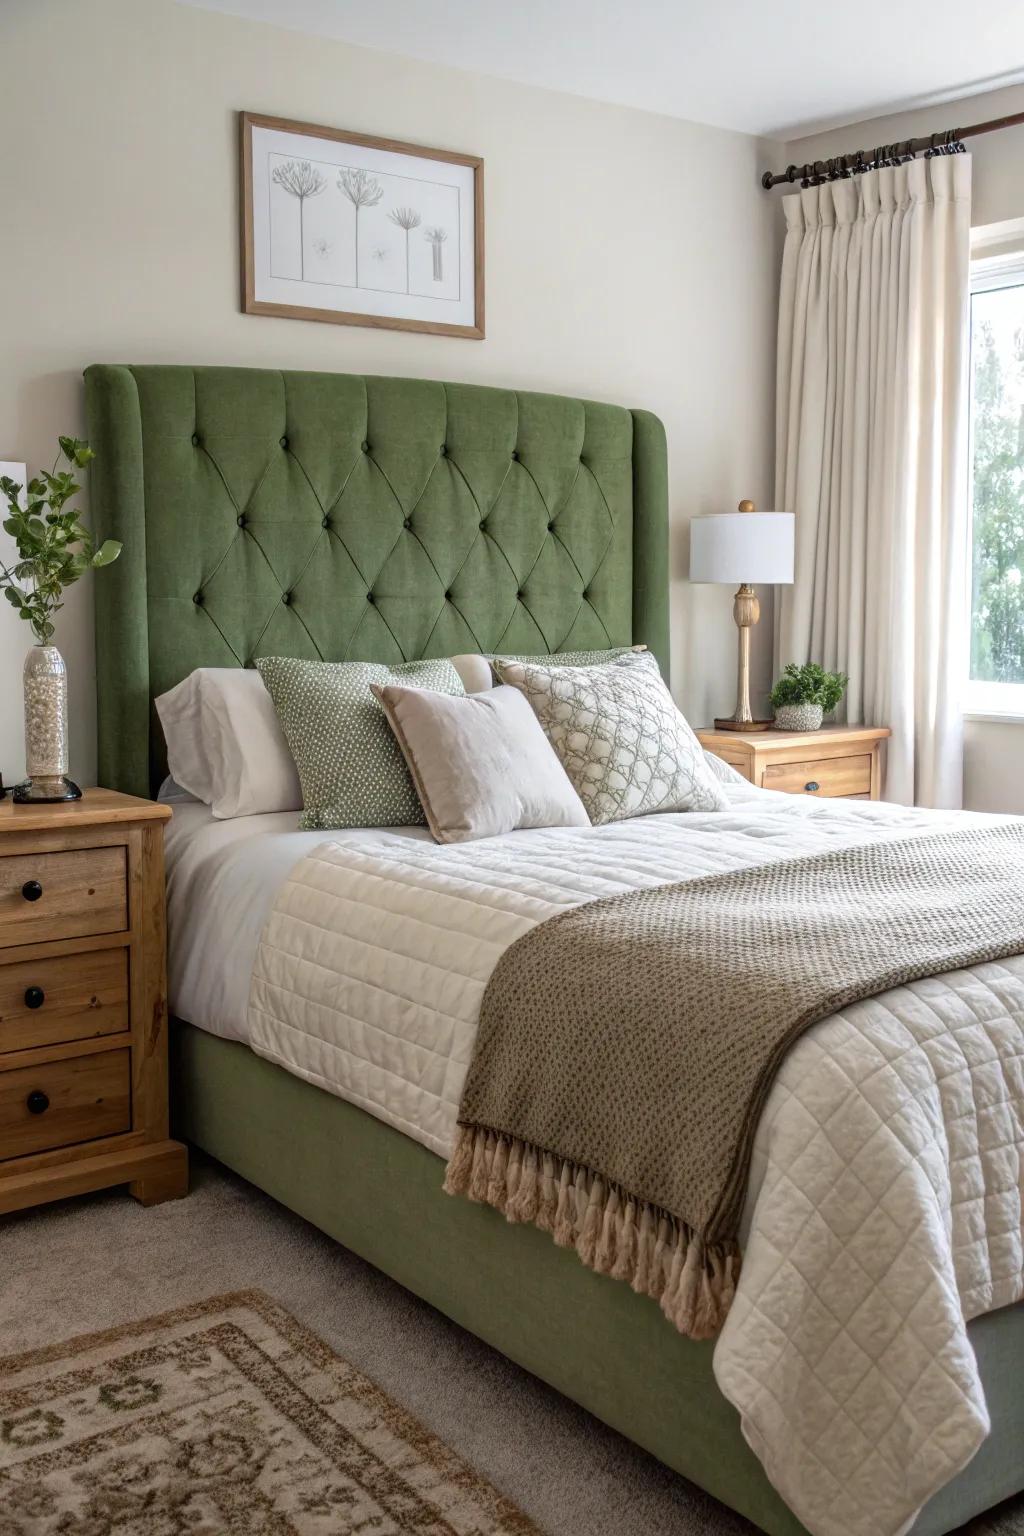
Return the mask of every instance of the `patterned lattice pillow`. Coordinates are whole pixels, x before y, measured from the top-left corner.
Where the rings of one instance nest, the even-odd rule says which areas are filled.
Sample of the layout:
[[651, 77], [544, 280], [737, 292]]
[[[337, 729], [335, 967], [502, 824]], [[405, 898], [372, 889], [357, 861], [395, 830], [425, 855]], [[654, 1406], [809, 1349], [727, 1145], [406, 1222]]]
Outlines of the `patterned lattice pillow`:
[[371, 693], [370, 684], [396, 684], [459, 696], [465, 691], [450, 660], [442, 659], [395, 665], [362, 662], [326, 663], [280, 657], [257, 659], [256, 665], [270, 695], [298, 770], [304, 807], [299, 824], [304, 829], [340, 829], [425, 824], [424, 813], [407, 767], [378, 699]]
[[613, 662], [621, 656], [645, 651], [641, 645], [600, 650], [584, 650], [537, 654], [504, 652], [486, 653], [466, 653], [453, 656], [452, 660], [468, 695], [490, 690], [495, 685], [495, 676], [492, 670], [492, 663], [497, 658], [519, 661], [533, 661], [549, 665], [594, 665]]
[[500, 659], [493, 663], [502, 680], [520, 690], [528, 699], [595, 825], [655, 812], [720, 810], [727, 807], [727, 797], [706, 764], [699, 742], [674, 703], [652, 655], [630, 653], [610, 665], [590, 667], [557, 666]]

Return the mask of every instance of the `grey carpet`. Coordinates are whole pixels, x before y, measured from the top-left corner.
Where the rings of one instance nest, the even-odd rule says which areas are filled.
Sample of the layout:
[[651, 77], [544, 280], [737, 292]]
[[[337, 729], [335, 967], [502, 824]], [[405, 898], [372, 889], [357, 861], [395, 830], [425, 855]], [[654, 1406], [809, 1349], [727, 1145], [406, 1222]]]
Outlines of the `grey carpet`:
[[[145, 1210], [122, 1192], [92, 1196], [0, 1220], [0, 1355], [149, 1315], [232, 1288], [260, 1286], [400, 1401], [534, 1519], [549, 1536], [752, 1536], [754, 1528], [442, 1317], [294, 1215], [216, 1165], [195, 1160], [190, 1198]], [[968, 1527], [972, 1536], [1024, 1536], [1024, 1497]]]

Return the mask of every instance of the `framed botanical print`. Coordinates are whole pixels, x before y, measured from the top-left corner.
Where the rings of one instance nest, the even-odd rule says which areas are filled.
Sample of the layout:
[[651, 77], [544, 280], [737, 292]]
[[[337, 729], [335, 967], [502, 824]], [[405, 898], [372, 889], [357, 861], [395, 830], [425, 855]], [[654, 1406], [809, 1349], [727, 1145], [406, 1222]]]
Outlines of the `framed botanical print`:
[[241, 114], [243, 307], [244, 312], [483, 339], [484, 333], [483, 161], [478, 157], [245, 112]]

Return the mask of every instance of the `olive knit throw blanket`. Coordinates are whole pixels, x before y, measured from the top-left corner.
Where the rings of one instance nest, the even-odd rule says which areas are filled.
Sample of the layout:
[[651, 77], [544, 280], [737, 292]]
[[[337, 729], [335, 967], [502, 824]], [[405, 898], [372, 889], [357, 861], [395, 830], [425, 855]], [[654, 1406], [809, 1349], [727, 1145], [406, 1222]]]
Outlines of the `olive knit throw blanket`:
[[583, 1263], [651, 1295], [682, 1334], [700, 1338], [716, 1333], [728, 1312], [739, 1271], [738, 1235], [757, 1120], [783, 1055], [805, 1029], [847, 1005], [920, 978], [1024, 952], [1024, 820], [884, 841], [600, 899], [566, 911], [527, 932], [503, 954], [487, 986], [444, 1188], [551, 1232], [556, 1243], [575, 1247]]

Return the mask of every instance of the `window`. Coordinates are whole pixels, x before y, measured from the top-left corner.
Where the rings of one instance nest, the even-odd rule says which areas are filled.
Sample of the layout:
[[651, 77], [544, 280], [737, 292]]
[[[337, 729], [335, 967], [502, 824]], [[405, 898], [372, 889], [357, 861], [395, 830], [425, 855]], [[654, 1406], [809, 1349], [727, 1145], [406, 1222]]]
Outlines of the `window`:
[[971, 604], [969, 710], [985, 714], [1024, 715], [1024, 251], [986, 258], [972, 263], [970, 436], [971, 492]]

